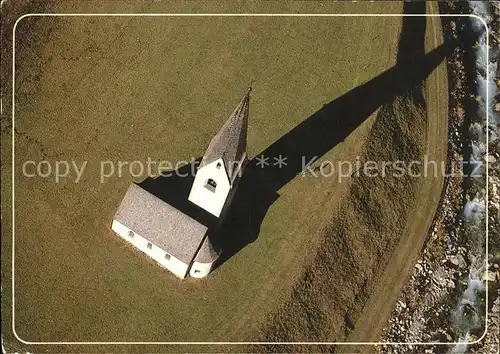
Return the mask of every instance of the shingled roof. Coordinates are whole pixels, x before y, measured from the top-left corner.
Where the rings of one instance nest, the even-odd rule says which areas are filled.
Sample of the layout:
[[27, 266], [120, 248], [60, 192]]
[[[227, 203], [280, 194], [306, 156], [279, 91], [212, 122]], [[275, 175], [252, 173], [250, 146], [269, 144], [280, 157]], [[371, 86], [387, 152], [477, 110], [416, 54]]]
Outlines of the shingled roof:
[[207, 227], [199, 222], [148, 192], [137, 185], [132, 183], [127, 191], [125, 196], [120, 206], [115, 215], [114, 219], [126, 226], [133, 231], [185, 263], [190, 264], [207, 233]]
[[203, 158], [199, 167], [203, 167], [220, 158], [223, 159], [230, 181], [234, 181], [234, 176], [238, 171], [238, 164], [245, 158], [249, 109], [250, 92], [251, 88], [248, 91], [220, 130], [211, 141]]
[[216, 261], [219, 256], [221, 252], [220, 250], [217, 250], [213, 243], [211, 241], [209, 236], [207, 235], [204, 240], [194, 260], [195, 262], [204, 263], [212, 263]]

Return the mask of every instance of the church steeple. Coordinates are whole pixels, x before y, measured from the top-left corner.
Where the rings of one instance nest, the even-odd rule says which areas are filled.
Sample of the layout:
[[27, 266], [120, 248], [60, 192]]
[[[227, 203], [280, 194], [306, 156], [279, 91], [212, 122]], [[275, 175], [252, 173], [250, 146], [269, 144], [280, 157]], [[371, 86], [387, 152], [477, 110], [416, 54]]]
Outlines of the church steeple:
[[251, 87], [247, 92], [223, 126], [211, 141], [200, 164], [200, 168], [211, 163], [217, 159], [222, 158], [226, 168], [231, 184], [234, 180], [235, 174], [238, 173], [238, 166], [246, 157], [246, 148], [249, 108]]
[[246, 150], [249, 109], [251, 87], [246, 93], [220, 130], [211, 141], [206, 151], [198, 168], [192, 188], [188, 199], [192, 202], [216, 216], [219, 217], [224, 207], [229, 203], [234, 192], [235, 186], [243, 170], [247, 159]]

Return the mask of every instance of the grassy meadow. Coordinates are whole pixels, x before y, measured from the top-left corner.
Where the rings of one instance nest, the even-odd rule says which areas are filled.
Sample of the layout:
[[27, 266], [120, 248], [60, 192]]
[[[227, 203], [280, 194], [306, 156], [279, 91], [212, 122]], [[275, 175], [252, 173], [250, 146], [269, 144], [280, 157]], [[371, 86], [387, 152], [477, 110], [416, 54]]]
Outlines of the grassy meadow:
[[[298, 176], [279, 190], [280, 197], [266, 213], [257, 239], [237, 253], [206, 279], [180, 281], [129, 247], [110, 230], [112, 218], [129, 184], [146, 179], [146, 173], [133, 177], [125, 166], [122, 173], [100, 181], [102, 160], [118, 165], [119, 161], [181, 161], [202, 156], [212, 136], [218, 131], [253, 79], [248, 138], [248, 154], [253, 157], [330, 102], [397, 65], [402, 17], [27, 17], [18, 24], [15, 88], [15, 166], [11, 165], [11, 117], [2, 117], [2, 259], [2, 290], [10, 292], [12, 236], [12, 168], [15, 187], [15, 331], [25, 341], [103, 342], [108, 341], [166, 342], [175, 341], [346, 340], [359, 316], [371, 316], [362, 308], [366, 302], [384, 298], [386, 289], [378, 287], [378, 278], [395, 276], [402, 283], [405, 274], [390, 257], [401, 241], [421, 240], [432, 214], [435, 195], [439, 196], [440, 182], [421, 179], [409, 181], [362, 179], [315, 178]], [[376, 160], [418, 158], [427, 152], [441, 160], [446, 152], [438, 141], [446, 134], [446, 81], [443, 64], [421, 86], [427, 103], [418, 106], [412, 97], [402, 95], [387, 100], [321, 158], [333, 161], [355, 161], [357, 157]], [[304, 3], [246, 4], [245, 12], [403, 13], [403, 3], [386, 2], [376, 4], [324, 3], [319, 7]], [[85, 5], [81, 12], [237, 12], [235, 5], [177, 3], [171, 6], [103, 2]], [[74, 170], [57, 184], [53, 178], [23, 177], [22, 163], [26, 161], [65, 161], [87, 164], [78, 184]], [[441, 42], [439, 21], [428, 21], [425, 33], [425, 52], [435, 49]], [[116, 346], [113, 351], [190, 350], [171, 346], [154, 347]], [[72, 351], [96, 351], [110, 347], [74, 345]], [[44, 350], [67, 351], [65, 346], [43, 346]], [[69, 4], [58, 4], [52, 11], [65, 12]], [[420, 214], [418, 225], [412, 224], [415, 209]], [[12, 301], [5, 299], [4, 308], [12, 309]], [[358, 96], [360, 106], [371, 97]], [[2, 315], [4, 320], [12, 320], [9, 313]], [[377, 299], [368, 299], [375, 292]]]

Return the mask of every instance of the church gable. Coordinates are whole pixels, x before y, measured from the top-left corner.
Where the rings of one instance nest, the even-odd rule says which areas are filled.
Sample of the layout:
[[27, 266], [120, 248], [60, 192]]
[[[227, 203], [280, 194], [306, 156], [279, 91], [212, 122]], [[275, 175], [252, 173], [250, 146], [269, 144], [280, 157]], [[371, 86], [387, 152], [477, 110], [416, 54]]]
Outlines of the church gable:
[[226, 199], [231, 187], [225, 164], [222, 158], [219, 158], [209, 164], [199, 168], [196, 174], [194, 182], [188, 199], [192, 202], [214, 215], [218, 217], [225, 203]]

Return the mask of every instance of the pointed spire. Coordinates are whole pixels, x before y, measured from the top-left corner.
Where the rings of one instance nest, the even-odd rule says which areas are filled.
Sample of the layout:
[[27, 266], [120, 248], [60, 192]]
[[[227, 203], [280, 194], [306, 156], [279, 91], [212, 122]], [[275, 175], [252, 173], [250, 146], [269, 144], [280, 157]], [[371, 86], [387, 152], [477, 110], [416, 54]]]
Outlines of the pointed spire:
[[222, 157], [231, 182], [233, 180], [234, 174], [237, 173], [238, 164], [246, 157], [246, 146], [248, 122], [251, 85], [247, 92], [223, 126], [211, 141], [203, 158], [200, 164], [200, 168]]

